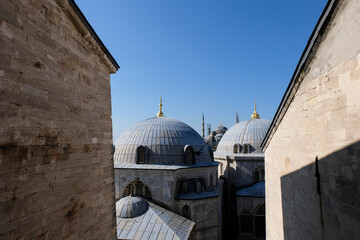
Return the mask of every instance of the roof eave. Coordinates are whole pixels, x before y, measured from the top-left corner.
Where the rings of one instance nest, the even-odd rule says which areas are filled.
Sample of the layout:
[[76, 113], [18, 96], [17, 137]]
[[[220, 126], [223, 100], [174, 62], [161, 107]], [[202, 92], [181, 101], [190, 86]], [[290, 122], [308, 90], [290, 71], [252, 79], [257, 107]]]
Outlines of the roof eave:
[[99, 57], [102, 63], [109, 69], [110, 73], [116, 73], [120, 67], [116, 61], [105, 46], [94, 30], [85, 17], [79, 8], [73, 0], [55, 0], [60, 7], [69, 18], [76, 28], [84, 38], [88, 42], [92, 49]]

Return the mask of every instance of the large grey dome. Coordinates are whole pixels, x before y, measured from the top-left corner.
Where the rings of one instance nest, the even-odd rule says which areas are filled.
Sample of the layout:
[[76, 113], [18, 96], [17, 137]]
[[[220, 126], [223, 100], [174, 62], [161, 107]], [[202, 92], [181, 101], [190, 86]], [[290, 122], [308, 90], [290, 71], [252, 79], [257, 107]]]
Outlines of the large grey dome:
[[163, 117], [154, 117], [139, 122], [122, 134], [115, 143], [114, 163], [124, 163], [133, 164], [137, 162], [136, 158], [138, 146], [142, 146], [146, 148], [146, 160], [145, 164], [179, 165], [185, 165], [185, 158], [184, 147], [190, 145], [194, 152], [199, 152], [199, 154], [194, 154], [195, 160], [195, 164], [199, 164], [214, 163], [208, 149], [204, 141], [196, 131], [184, 123], [174, 119]]
[[149, 206], [149, 204], [144, 200], [138, 197], [135, 197], [131, 195], [122, 198], [117, 202], [116, 203], [116, 215], [117, 217], [126, 218], [132, 218], [137, 217], [143, 214], [148, 210]]
[[[263, 154], [261, 148], [261, 144], [264, 138], [269, 127], [271, 122], [268, 120], [256, 118], [252, 118], [252, 119], [240, 122], [231, 127], [224, 135], [218, 145], [216, 150], [215, 155], [225, 155], [238, 154], [240, 155], [245, 154], [250, 156], [253, 155]], [[245, 147], [248, 148], [247, 151], [244, 151]], [[236, 146], [240, 147], [236, 150]]]

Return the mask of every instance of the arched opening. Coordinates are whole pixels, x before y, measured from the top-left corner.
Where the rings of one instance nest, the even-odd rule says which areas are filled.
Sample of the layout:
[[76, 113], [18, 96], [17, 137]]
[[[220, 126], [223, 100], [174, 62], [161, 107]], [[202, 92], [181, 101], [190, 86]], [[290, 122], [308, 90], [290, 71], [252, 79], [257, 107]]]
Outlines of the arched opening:
[[239, 144], [234, 144], [233, 149], [233, 153], [241, 153], [242, 149], [241, 145]]
[[202, 191], [201, 186], [201, 182], [197, 181], [199, 182], [196, 182], [196, 191], [197, 193], [201, 193]]
[[214, 176], [212, 173], [210, 176], [210, 187], [214, 187]]
[[256, 182], [261, 182], [265, 181], [265, 173], [264, 168], [265, 167], [261, 166], [257, 168], [253, 171], [253, 177], [255, 182], [258, 183]]
[[145, 164], [146, 150], [144, 146], [139, 146], [137, 149], [137, 154], [136, 159], [137, 157], [137, 163], [140, 164]]
[[255, 219], [255, 231], [256, 237], [265, 237], [266, 232], [265, 213], [265, 204], [263, 204], [259, 207], [258, 207], [256, 212]]
[[191, 165], [195, 164], [195, 160], [194, 151], [192, 147], [188, 145], [186, 145], [184, 150], [185, 154], [185, 164], [187, 165]]
[[186, 181], [182, 181], [181, 184], [181, 193], [186, 193], [184, 194], [188, 193], [188, 183]]
[[190, 206], [185, 205], [182, 209], [182, 216], [186, 218], [191, 220], [191, 211], [189, 207]]
[[152, 200], [152, 195], [150, 189], [142, 182], [138, 180], [135, 180], [127, 185], [124, 190], [123, 193], [123, 197], [127, 196], [131, 194], [135, 196], [139, 196], [149, 200]]
[[250, 145], [246, 143], [247, 144], [244, 144], [242, 149], [242, 153], [246, 154], [249, 153], [250, 149]]

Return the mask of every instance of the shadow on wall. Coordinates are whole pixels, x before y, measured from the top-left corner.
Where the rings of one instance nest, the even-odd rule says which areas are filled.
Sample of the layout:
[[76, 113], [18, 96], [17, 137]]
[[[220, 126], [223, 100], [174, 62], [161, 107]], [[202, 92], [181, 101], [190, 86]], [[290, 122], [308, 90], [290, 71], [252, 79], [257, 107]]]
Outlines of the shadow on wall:
[[[237, 239], [238, 231], [237, 209], [236, 194], [236, 162], [229, 159], [227, 159], [227, 164], [224, 173], [221, 177], [224, 181], [223, 196], [223, 235], [223, 239]], [[233, 165], [233, 167], [230, 166]]]
[[360, 141], [348, 146], [325, 157], [311, 164], [296, 171], [281, 177], [281, 187], [283, 214], [283, 227], [285, 240], [303, 239], [360, 239]]

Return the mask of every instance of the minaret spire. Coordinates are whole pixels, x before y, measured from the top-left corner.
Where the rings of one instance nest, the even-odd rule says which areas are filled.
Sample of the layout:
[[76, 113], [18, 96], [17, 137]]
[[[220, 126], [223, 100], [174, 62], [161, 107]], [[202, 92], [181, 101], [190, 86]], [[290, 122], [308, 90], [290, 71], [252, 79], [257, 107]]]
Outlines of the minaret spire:
[[162, 97], [160, 97], [159, 112], [157, 113], [157, 117], [163, 117], [164, 115], [162, 111], [162, 105], [163, 107], [162, 102]]
[[236, 124], [239, 123], [238, 111], [237, 113], [236, 111]]
[[254, 112], [251, 116], [252, 119], [260, 119], [260, 115], [257, 113], [256, 108], [256, 102], [255, 100], [254, 111]]
[[205, 139], [205, 131], [204, 124], [205, 126], [204, 119], [204, 113], [202, 113], [202, 138]]

